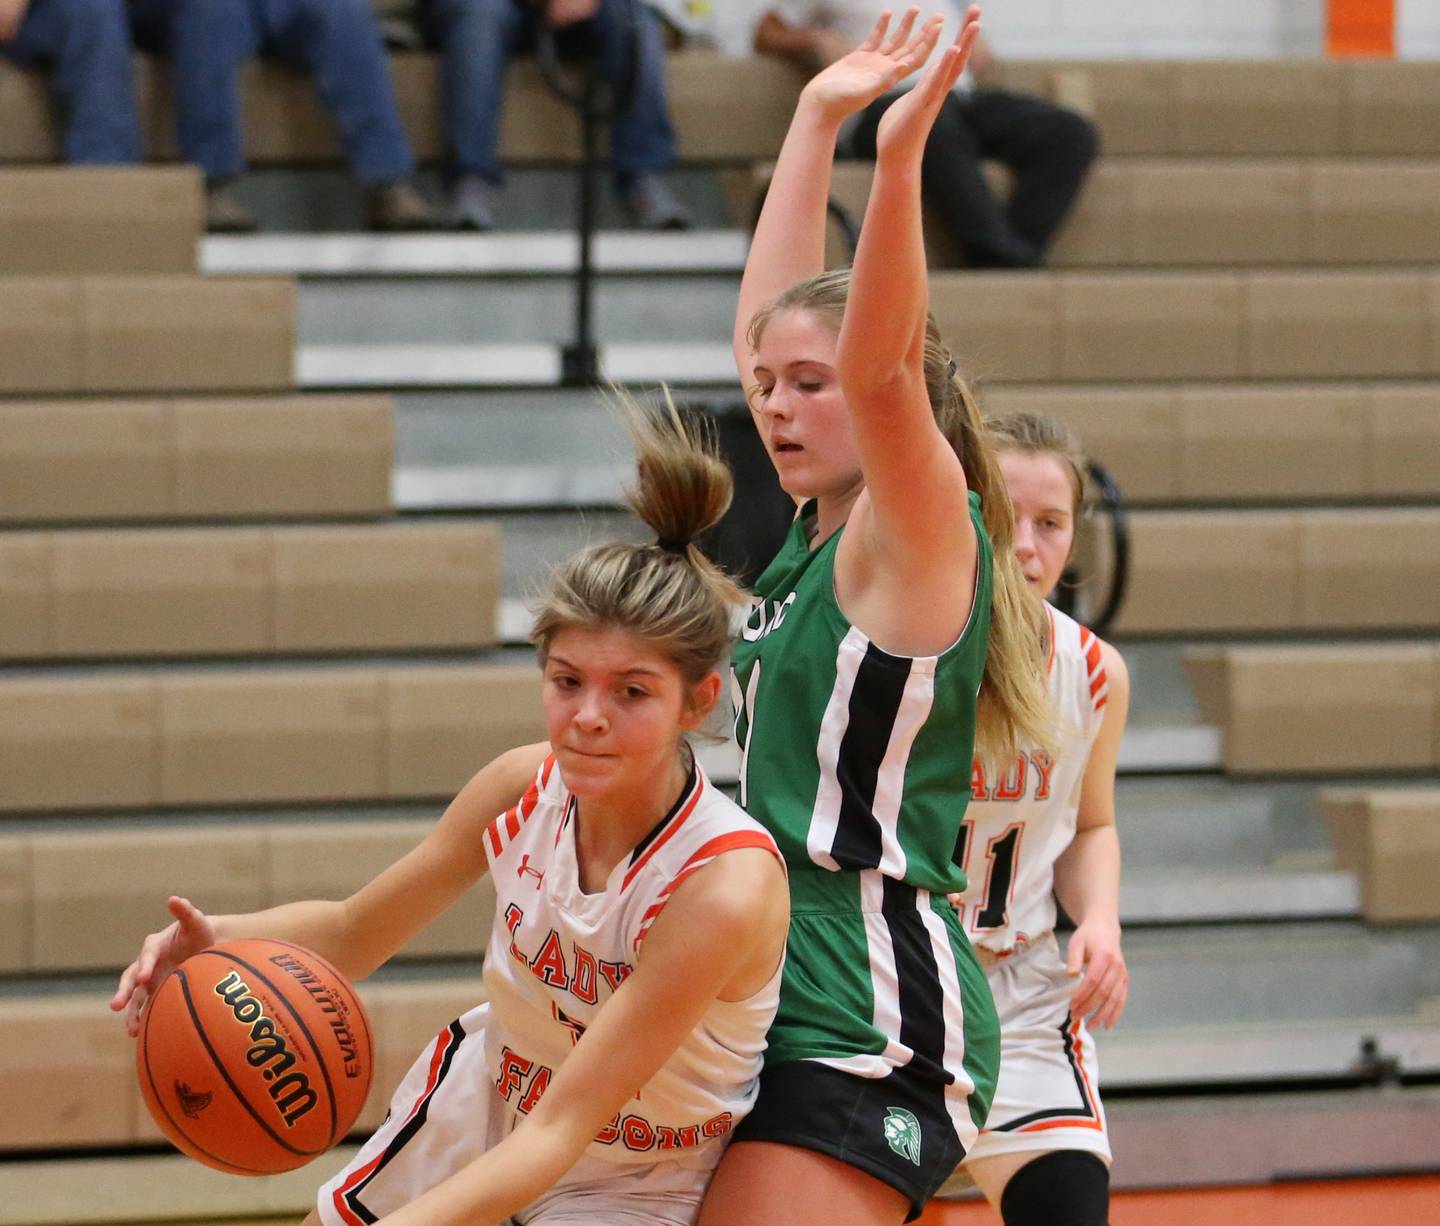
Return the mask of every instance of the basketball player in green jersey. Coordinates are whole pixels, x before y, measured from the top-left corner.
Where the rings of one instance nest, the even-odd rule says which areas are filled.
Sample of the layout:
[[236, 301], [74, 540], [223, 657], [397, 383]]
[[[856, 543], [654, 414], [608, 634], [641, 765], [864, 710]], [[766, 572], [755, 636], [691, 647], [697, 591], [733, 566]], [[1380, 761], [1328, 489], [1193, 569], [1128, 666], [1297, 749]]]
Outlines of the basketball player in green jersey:
[[771, 1031], [759, 1100], [721, 1164], [702, 1210], [701, 1226], [811, 1224], [820, 1205], [830, 1226], [879, 1226], [913, 1218], [973, 1141], [989, 1107], [998, 1065], [998, 1027], [986, 980], [946, 898], [964, 879], [954, 858], [970, 787], [971, 752], [1009, 760], [1017, 740], [1049, 742], [1043, 659], [1044, 615], [1013, 558], [1010, 501], [976, 407], [930, 316], [921, 232], [921, 161], [927, 134], [978, 32], [978, 11], [880, 123], [873, 189], [853, 270], [822, 274], [826, 205], [836, 133], [845, 119], [922, 67], [940, 40], [940, 17], [918, 28], [912, 8], [889, 35], [887, 14], [863, 44], [805, 87], [775, 171], [743, 277], [735, 334], [736, 357], [758, 429], [784, 488], [802, 504], [785, 545], [756, 584], [756, 600], [732, 658], [743, 805], [774, 834], [790, 868], [792, 916], [779, 1014]]

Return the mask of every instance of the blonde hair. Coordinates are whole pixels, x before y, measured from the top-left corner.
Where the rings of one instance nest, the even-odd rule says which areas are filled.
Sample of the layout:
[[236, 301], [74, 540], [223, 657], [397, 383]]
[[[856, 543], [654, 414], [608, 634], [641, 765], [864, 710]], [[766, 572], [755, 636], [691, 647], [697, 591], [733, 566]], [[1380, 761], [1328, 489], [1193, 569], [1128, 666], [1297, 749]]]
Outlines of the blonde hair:
[[1088, 496], [1087, 459], [1075, 435], [1065, 424], [1055, 419], [1034, 413], [1018, 412], [988, 419], [987, 425], [997, 450], [1035, 456], [1053, 456], [1066, 468], [1073, 494], [1072, 512], [1077, 522], [1086, 505]]
[[666, 390], [661, 407], [648, 406], [616, 390], [613, 398], [630, 434], [636, 454], [637, 480], [626, 492], [626, 503], [659, 538], [650, 544], [612, 543], [591, 546], [569, 557], [556, 568], [539, 608], [530, 636], [544, 662], [556, 635], [566, 628], [619, 628], [641, 638], [677, 665], [687, 686], [698, 682], [725, 661], [730, 645], [733, 606], [744, 599], [738, 587], [693, 543], [700, 534], [718, 522], [730, 505], [734, 481], [707, 428], [682, 416]]
[[[994, 574], [989, 635], [984, 672], [977, 702], [975, 752], [990, 763], [1010, 759], [1021, 744], [1050, 745], [1054, 739], [1054, 720], [1045, 681], [1045, 661], [1042, 649], [1048, 623], [1043, 608], [1026, 583], [1013, 552], [1014, 532], [1012, 507], [993, 444], [972, 393], [942, 339], [935, 318], [927, 312], [923, 368], [927, 393], [938, 427], [961, 461], [968, 487], [979, 495], [983, 522], [993, 548]], [[839, 269], [800, 282], [755, 314], [746, 336], [752, 350], [757, 348], [771, 319], [787, 310], [810, 311], [832, 326], [838, 336], [850, 287], [850, 269]]]

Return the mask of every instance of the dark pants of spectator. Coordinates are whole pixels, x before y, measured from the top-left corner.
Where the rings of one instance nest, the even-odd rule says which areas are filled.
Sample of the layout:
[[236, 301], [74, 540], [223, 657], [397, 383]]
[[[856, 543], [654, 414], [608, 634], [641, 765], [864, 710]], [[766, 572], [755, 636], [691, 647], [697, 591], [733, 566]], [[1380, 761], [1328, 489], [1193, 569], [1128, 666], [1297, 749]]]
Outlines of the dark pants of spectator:
[[14, 40], [0, 46], [0, 54], [21, 65], [51, 68], [53, 92], [65, 122], [64, 154], [74, 164], [126, 164], [141, 161], [141, 142], [132, 71], [132, 48], [124, 0], [33, 0]]
[[[922, 188], [927, 202], [960, 245], [970, 264], [981, 267], [1032, 267], [1041, 264], [1049, 242], [1073, 205], [1099, 147], [1097, 130], [1080, 115], [1037, 98], [994, 90], [981, 90], [969, 95], [954, 93], [944, 103], [928, 140], [922, 164]], [[873, 158], [879, 118], [898, 95], [887, 95], [867, 108], [853, 137], [855, 154]], [[1003, 162], [1015, 175], [1014, 190], [1007, 203], [997, 200], [981, 174], [980, 161], [987, 158]]]
[[[456, 173], [476, 174], [498, 185], [504, 177], [497, 153], [506, 64], [513, 54], [533, 46], [540, 18], [527, 0], [426, 0], [422, 7], [427, 38], [442, 54], [442, 97], [445, 126]], [[628, 77], [632, 51], [627, 10], [634, 2], [635, 36], [633, 53], [639, 58], [631, 107], [612, 124], [611, 164], [622, 187], [637, 174], [662, 171], [675, 161], [676, 142], [668, 111], [665, 82], [665, 51], [660, 20], [647, 4], [626, 0], [601, 0], [594, 18], [557, 31], [557, 45], [560, 52], [593, 54], [612, 88], [622, 88]]]
[[374, 184], [405, 178], [413, 172], [414, 162], [393, 93], [386, 53], [368, 0], [132, 0], [134, 32], [139, 45], [171, 56], [179, 142], [183, 158], [201, 166], [209, 178], [227, 179], [245, 169], [239, 76], [241, 65], [256, 54], [266, 54], [311, 72], [320, 101], [333, 113], [354, 175], [363, 183]]

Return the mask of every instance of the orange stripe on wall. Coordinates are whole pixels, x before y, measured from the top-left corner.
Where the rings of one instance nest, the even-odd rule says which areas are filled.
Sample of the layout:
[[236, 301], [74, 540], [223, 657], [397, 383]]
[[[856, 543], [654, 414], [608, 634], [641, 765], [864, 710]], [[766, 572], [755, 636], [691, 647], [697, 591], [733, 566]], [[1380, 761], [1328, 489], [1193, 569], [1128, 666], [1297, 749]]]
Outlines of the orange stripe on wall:
[[1395, 53], [1395, 0], [1327, 0], [1326, 48], [1330, 56], [1366, 56], [1393, 57]]

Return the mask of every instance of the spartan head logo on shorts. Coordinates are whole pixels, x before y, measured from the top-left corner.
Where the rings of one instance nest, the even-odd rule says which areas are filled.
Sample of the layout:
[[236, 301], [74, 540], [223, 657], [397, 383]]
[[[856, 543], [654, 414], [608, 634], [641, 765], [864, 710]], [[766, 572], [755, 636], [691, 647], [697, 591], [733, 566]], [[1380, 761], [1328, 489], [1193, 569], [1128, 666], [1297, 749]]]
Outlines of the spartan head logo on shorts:
[[909, 1111], [898, 1107], [888, 1107], [883, 1124], [885, 1138], [892, 1150], [916, 1165], [920, 1165], [921, 1143], [921, 1126], [916, 1116]]

